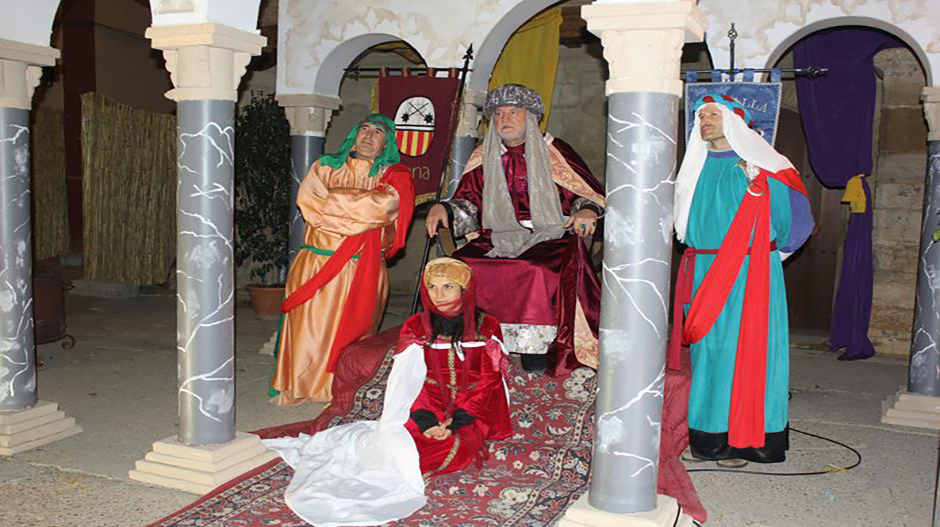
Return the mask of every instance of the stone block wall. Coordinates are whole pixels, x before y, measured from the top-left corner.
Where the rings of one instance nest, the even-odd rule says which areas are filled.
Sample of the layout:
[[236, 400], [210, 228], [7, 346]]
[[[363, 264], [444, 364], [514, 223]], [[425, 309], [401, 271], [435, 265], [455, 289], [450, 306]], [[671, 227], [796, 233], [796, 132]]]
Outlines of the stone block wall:
[[925, 82], [923, 70], [914, 55], [906, 47], [881, 51], [875, 58], [875, 65], [882, 73], [880, 122], [876, 123], [878, 139], [874, 184], [874, 222], [873, 245], [875, 270], [873, 304], [870, 336], [879, 355], [905, 356], [909, 354], [913, 316], [926, 161], [926, 144], [927, 128], [923, 116], [920, 98]]
[[606, 163], [607, 100], [605, 93], [605, 83], [607, 76], [607, 65], [602, 56], [602, 45], [598, 41], [575, 48], [560, 46], [559, 59], [553, 96], [553, 103], [547, 128], [548, 132], [570, 144], [583, 158], [595, 177], [604, 182]]

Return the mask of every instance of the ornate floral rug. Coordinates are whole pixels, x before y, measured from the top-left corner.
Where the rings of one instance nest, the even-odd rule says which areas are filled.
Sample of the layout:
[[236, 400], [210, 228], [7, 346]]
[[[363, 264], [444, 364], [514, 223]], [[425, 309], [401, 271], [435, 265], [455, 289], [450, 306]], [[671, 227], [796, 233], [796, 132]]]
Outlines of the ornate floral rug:
[[[544, 526], [554, 523], [576, 499], [587, 490], [592, 448], [595, 381], [595, 373], [587, 368], [576, 370], [567, 379], [557, 380], [523, 371], [517, 358], [511, 362], [509, 383], [515, 436], [489, 445], [490, 457], [482, 471], [472, 466], [463, 471], [433, 478], [427, 485], [428, 505], [407, 519], [389, 525], [425, 527]], [[224, 485], [185, 509], [155, 523], [150, 527], [256, 527], [269, 526], [290, 527], [307, 525], [284, 504], [283, 495], [294, 471], [277, 459]], [[260, 436], [267, 437], [314, 430], [352, 421], [377, 419], [381, 412], [383, 389], [391, 367], [391, 349], [384, 345], [384, 357], [374, 375], [356, 390], [347, 413], [338, 416], [333, 407], [316, 421], [259, 431]]]

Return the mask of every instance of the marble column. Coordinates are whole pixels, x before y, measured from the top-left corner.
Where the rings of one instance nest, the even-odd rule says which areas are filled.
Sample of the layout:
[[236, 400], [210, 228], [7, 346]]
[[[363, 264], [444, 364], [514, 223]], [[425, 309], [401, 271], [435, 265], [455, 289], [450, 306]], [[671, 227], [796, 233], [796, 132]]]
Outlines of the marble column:
[[615, 512], [640, 512], [655, 508], [661, 409], [665, 368], [672, 244], [672, 211], [674, 193], [678, 96], [648, 92], [611, 93], [608, 103], [608, 137], [606, 181], [607, 204], [602, 271], [602, 292], [596, 429], [590, 502], [594, 507]]
[[280, 105], [284, 107], [287, 118], [290, 124], [292, 165], [292, 175], [290, 201], [290, 216], [289, 263], [292, 262], [304, 240], [304, 229], [305, 225], [301, 212], [295, 205], [300, 185], [313, 163], [324, 153], [325, 135], [332, 113], [339, 109], [341, 102], [338, 98], [316, 95], [278, 95], [277, 99]]
[[468, 160], [476, 146], [478, 137], [466, 135], [464, 136], [455, 136], [453, 143], [450, 161], [450, 171], [451, 177], [448, 179], [446, 188], [442, 190], [442, 199], [450, 199], [456, 191], [458, 185], [462, 174]]
[[265, 37], [215, 24], [151, 27], [146, 31], [155, 49], [162, 50], [175, 88], [166, 95], [177, 103], [177, 156], [178, 160], [177, 207], [177, 322], [179, 441], [186, 446], [226, 443], [234, 438], [234, 290], [233, 237], [234, 107], [238, 84], [252, 55], [259, 54]]
[[18, 108], [0, 107], [0, 311], [3, 321], [0, 328], [0, 411], [17, 411], [29, 409], [37, 403], [34, 334], [32, 282], [32, 250], [30, 172], [30, 147], [29, 110]]
[[456, 190], [465, 166], [477, 143], [479, 137], [480, 109], [485, 98], [485, 94], [466, 88], [464, 92], [461, 110], [452, 148], [450, 160], [450, 175], [445, 188], [442, 189], [441, 195], [442, 199], [450, 199]]
[[41, 74], [41, 66], [54, 65], [59, 53], [56, 49], [8, 41], [0, 41], [0, 412], [23, 411], [37, 404], [33, 309], [30, 150], [29, 114], [33, 92]]
[[178, 162], [177, 211], [177, 327], [179, 422], [179, 440], [186, 445], [220, 444], [234, 439], [234, 300], [233, 227], [234, 103], [223, 100], [182, 100], [177, 103]]
[[38, 400], [35, 344], [34, 337], [31, 209], [30, 130], [29, 124], [32, 96], [41, 76], [41, 67], [54, 65], [60, 51], [49, 47], [0, 39], [0, 455], [11, 455], [79, 433], [82, 429], [75, 425], [75, 420], [57, 411], [57, 404]]
[[269, 459], [256, 436], [235, 432], [233, 208], [233, 182], [235, 147], [234, 112], [237, 88], [251, 56], [259, 54], [266, 39], [260, 35], [217, 24], [150, 27], [146, 34], [155, 49], [162, 50], [175, 88], [165, 95], [177, 103], [177, 285], [177, 334], [179, 434], [154, 443], [154, 453], [139, 461], [130, 478], [202, 494], [230, 477], [231, 471], [254, 467]]
[[915, 394], [934, 396], [940, 396], [940, 330], [940, 88], [925, 88], [924, 107], [929, 127], [926, 179], [915, 309], [915, 318], [913, 327], [908, 385], [908, 391]]
[[[673, 232], [673, 199], [675, 187], [678, 101], [682, 91], [679, 70], [683, 42], [702, 40], [706, 23], [692, 1], [655, 3], [597, 3], [582, 7], [582, 17], [587, 20], [588, 30], [600, 36], [611, 73], [606, 85], [608, 100], [606, 190], [607, 208], [605, 219], [597, 401], [591, 483], [587, 503], [581, 502], [567, 512], [563, 525], [597, 525], [598, 512], [624, 516], [619, 524], [634, 525], [632, 515], [658, 513], [670, 523], [691, 520], [678, 513], [674, 499], [656, 495], [669, 309], [670, 273]], [[585, 517], [582, 513], [592, 509], [595, 514]]]
[[940, 87], [925, 87], [922, 97], [926, 119], [928, 123], [926, 174], [924, 204], [914, 312], [914, 322], [912, 330], [908, 383], [882, 404], [882, 422], [889, 424], [934, 429], [940, 429], [940, 349], [940, 251]]
[[289, 230], [288, 265], [290, 265], [304, 241], [305, 223], [301, 213], [296, 204], [300, 185], [312, 165], [323, 153], [325, 142], [325, 136], [291, 135], [291, 158], [292, 176], [289, 202], [291, 214], [289, 220], [290, 226]]
[[[909, 394], [899, 394], [895, 401], [896, 407], [885, 411], [909, 410], [899, 419], [916, 420], [914, 426], [940, 429], [940, 406], [936, 397], [940, 395], [940, 306], [940, 88], [926, 87], [923, 95], [924, 111], [928, 126], [926, 176], [922, 227], [911, 351], [907, 389]], [[933, 526], [940, 526], [940, 472], [938, 472], [935, 489]], [[896, 424], [910, 424], [902, 421]], [[890, 422], [886, 415], [883, 420]]]

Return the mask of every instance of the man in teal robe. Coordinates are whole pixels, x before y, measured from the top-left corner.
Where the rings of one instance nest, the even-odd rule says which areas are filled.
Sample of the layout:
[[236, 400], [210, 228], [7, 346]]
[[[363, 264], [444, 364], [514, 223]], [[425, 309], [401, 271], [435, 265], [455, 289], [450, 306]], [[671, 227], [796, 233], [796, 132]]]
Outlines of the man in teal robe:
[[793, 165], [747, 125], [751, 116], [737, 101], [728, 96], [710, 95], [697, 102], [695, 125], [677, 182], [675, 213], [677, 237], [689, 246], [682, 261], [676, 301], [687, 305], [689, 299], [681, 299], [683, 289], [692, 294], [684, 325], [680, 319], [674, 322], [684, 330], [684, 341], [690, 342], [692, 378], [688, 417], [691, 455], [704, 460], [745, 460], [766, 463], [784, 461], [788, 443], [789, 332], [782, 260], [804, 243], [814, 226], [805, 189]]

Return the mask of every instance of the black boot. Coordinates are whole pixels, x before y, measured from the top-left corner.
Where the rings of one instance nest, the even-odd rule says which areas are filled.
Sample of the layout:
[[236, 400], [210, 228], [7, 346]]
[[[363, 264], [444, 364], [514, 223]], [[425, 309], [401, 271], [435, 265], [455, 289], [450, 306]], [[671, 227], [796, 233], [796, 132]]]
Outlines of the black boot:
[[765, 446], [760, 448], [733, 448], [728, 443], [728, 433], [709, 433], [689, 428], [689, 436], [691, 451], [694, 457], [703, 460], [711, 460], [742, 459], [758, 463], [777, 463], [784, 462], [786, 458], [786, 452], [789, 448], [789, 427], [787, 426], [782, 432], [765, 433]]
[[532, 373], [537, 373], [545, 371], [548, 366], [548, 362], [547, 355], [543, 354], [522, 354], [521, 359], [522, 366], [525, 371]]

